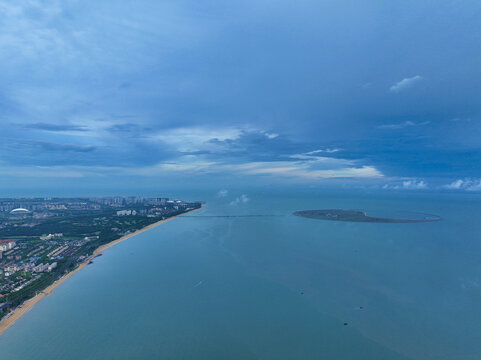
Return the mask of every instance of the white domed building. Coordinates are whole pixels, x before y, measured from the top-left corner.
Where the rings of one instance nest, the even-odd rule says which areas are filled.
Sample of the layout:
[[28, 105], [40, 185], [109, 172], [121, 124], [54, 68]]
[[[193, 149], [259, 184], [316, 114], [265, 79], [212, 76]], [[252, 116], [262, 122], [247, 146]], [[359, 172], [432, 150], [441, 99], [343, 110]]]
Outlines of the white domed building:
[[11, 209], [10, 214], [26, 214], [30, 212], [28, 209], [22, 208], [17, 208], [12, 210]]

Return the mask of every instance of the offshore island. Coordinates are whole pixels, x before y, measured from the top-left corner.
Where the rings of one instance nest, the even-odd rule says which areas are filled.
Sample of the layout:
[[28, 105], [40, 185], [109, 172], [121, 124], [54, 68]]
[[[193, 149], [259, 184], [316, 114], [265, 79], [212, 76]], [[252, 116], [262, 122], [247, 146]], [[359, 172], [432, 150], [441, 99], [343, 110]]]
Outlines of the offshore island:
[[418, 223], [438, 221], [442, 220], [442, 218], [436, 215], [425, 215], [425, 217], [420, 219], [406, 219], [384, 218], [368, 216], [364, 211], [355, 210], [333, 209], [325, 209], [321, 210], [309, 210], [297, 211], [293, 213], [295, 216], [299, 216], [309, 218], [321, 220], [341, 221], [350, 222], [358, 222], [381, 223]]
[[100, 198], [0, 198], [0, 334], [4, 331], [44, 297], [50, 295], [54, 289], [77, 271], [90, 264], [95, 257], [102, 255], [102, 251], [126, 239], [176, 217], [202, 208], [201, 202], [188, 202], [163, 198], [125, 197], [102, 197]]

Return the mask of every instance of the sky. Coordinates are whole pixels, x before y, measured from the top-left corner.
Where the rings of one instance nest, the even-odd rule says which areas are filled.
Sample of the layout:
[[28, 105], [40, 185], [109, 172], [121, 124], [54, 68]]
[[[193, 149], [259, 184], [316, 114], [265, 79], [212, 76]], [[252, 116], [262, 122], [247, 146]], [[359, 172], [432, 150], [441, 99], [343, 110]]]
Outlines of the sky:
[[60, 188], [102, 189], [140, 189], [172, 186], [225, 188], [244, 184], [360, 187], [411, 190], [481, 191], [481, 25], [481, 2], [436, 0], [376, 1], [323, 0], [135, 1], [84, 0], [80, 1], [0, 0], [0, 193], [19, 188], [25, 193], [37, 187], [53, 193]]

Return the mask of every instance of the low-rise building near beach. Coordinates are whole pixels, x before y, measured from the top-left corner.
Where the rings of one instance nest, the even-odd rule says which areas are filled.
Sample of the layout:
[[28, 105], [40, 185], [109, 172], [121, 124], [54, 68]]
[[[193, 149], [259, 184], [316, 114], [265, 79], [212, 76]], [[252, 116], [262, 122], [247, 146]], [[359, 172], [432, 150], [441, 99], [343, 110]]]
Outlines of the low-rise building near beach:
[[6, 252], [7, 251], [15, 247], [16, 243], [14, 240], [0, 240], [0, 251]]

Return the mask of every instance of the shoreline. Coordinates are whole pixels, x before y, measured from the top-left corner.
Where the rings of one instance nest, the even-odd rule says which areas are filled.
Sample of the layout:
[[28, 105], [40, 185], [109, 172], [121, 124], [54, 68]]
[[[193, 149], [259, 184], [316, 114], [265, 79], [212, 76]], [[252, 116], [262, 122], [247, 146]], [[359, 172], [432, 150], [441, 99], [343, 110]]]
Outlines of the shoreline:
[[35, 296], [29, 299], [22, 304], [5, 317], [0, 323], [0, 336], [4, 332], [39, 302], [46, 297], [52, 294], [56, 288], [76, 273], [80, 271], [88, 265], [96, 257], [102, 254], [106, 250], [134, 236], [158, 226], [166, 222], [181, 216], [195, 212], [204, 208], [202, 204], [200, 208], [191, 210], [181, 214], [177, 215], [158, 221], [136, 231], [132, 233], [123, 236], [117, 239], [103, 245], [94, 250], [93, 254], [72, 271], [57, 280]]

